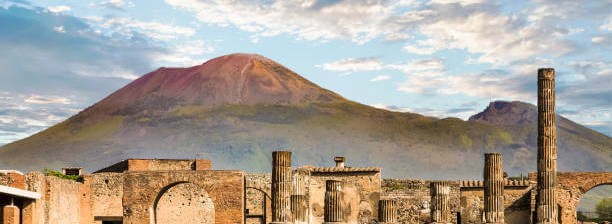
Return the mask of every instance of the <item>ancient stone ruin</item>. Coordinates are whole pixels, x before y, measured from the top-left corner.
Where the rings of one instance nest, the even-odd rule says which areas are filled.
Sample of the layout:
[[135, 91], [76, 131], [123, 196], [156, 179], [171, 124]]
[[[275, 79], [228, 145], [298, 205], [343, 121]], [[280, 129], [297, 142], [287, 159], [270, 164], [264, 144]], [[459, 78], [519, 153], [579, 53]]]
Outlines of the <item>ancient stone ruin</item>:
[[336, 166], [324, 167], [307, 166], [293, 167], [291, 151], [277, 151], [272, 153], [272, 173], [252, 174], [237, 170], [213, 170], [211, 160], [128, 159], [92, 173], [82, 173], [82, 168], [65, 168], [62, 175], [52, 176], [37, 172], [23, 173], [12, 170], [0, 170], [0, 220], [5, 224], [62, 224], [66, 223], [97, 224], [127, 223], [131, 224], [244, 223], [252, 224], [277, 223], [315, 224], [326, 223], [344, 223], [348, 224], [367, 223], [455, 223], [568, 224], [577, 223], [576, 208], [583, 194], [594, 187], [605, 184], [612, 184], [612, 172], [557, 172], [554, 73], [553, 68], [538, 69], [538, 148], [537, 171], [522, 179], [508, 179], [504, 176], [501, 153], [484, 154], [483, 180], [448, 180], [382, 179], [380, 167], [352, 167], [345, 157], [339, 156], [332, 159]]

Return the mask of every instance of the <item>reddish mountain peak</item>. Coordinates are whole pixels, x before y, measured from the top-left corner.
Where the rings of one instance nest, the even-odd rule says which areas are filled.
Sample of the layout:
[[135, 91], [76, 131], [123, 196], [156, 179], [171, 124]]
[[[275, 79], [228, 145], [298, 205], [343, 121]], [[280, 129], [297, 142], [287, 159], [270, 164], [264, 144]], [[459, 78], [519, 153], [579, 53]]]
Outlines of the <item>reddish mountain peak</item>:
[[139, 78], [93, 106], [104, 113], [111, 113], [133, 107], [141, 109], [162, 109], [166, 110], [176, 105], [202, 106], [210, 107], [228, 104], [241, 104], [245, 105], [266, 104], [294, 104], [304, 102], [326, 102], [344, 100], [340, 96], [330, 91], [326, 90], [303, 78], [294, 72], [274, 61], [260, 55], [237, 53], [214, 58], [200, 65], [187, 68], [160, 68]]
[[537, 109], [535, 105], [517, 101], [510, 102], [506, 101], [496, 101], [490, 103], [488, 107], [483, 111], [477, 114], [470, 117], [468, 121], [500, 125], [517, 125], [535, 122], [537, 121]]

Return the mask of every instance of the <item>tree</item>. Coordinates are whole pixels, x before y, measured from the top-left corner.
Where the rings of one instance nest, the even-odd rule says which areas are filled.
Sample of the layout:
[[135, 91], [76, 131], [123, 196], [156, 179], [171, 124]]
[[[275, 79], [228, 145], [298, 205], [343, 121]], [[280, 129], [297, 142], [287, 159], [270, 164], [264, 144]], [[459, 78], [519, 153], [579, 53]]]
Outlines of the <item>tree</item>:
[[612, 218], [612, 198], [603, 198], [596, 206], [596, 213], [598, 214], [599, 218]]
[[580, 221], [586, 221], [587, 219], [587, 218], [583, 213], [582, 211], [578, 211], [577, 214], [577, 219]]

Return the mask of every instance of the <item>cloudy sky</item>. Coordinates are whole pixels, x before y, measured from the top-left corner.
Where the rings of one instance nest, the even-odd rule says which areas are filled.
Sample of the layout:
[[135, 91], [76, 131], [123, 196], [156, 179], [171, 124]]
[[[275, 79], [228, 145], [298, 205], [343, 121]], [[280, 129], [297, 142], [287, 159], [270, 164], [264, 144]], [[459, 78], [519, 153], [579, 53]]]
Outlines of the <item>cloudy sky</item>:
[[612, 13], [612, 0], [579, 1], [537, 0], [530, 1], [444, 0], [351, 1], [335, 0], [295, 0], [215, 1], [193, 0], [112, 0], [106, 1], [60, 0], [31, 1], [19, 0], [0, 0], [0, 145], [25, 137], [63, 120], [106, 96], [136, 78], [159, 67], [181, 67], [197, 65], [217, 56], [237, 52], [257, 53], [275, 60], [320, 85], [358, 102], [388, 109], [414, 112], [437, 117], [453, 116], [465, 119], [485, 108], [491, 100], [519, 100], [535, 104], [537, 67], [554, 67], [557, 72], [558, 113], [606, 134], [612, 135]]

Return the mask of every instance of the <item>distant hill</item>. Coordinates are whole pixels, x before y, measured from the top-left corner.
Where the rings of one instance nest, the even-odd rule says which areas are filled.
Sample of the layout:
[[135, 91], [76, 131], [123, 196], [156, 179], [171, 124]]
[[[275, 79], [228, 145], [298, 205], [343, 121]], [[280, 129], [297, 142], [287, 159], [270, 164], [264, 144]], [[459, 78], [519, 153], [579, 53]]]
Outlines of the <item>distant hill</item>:
[[[305, 79], [287, 68], [263, 56], [248, 54], [232, 54], [213, 59], [201, 65], [188, 68], [161, 68], [143, 76], [69, 119], [27, 138], [0, 147], [0, 169], [28, 170], [69, 166], [82, 166], [91, 171], [129, 157], [162, 158], [211, 158], [216, 169], [241, 169], [251, 173], [269, 171], [271, 150], [288, 149], [294, 151], [294, 166], [310, 164], [331, 166], [333, 156], [347, 156], [347, 166], [382, 166], [384, 177], [426, 178], [440, 179], [482, 178], [483, 153], [493, 151], [504, 152], [504, 169], [513, 175], [535, 171], [536, 145], [536, 113], [533, 105], [517, 102], [494, 102], [484, 111], [465, 121], [455, 118], [438, 119], [411, 113], [391, 112], [350, 101]], [[575, 170], [612, 171], [612, 139], [561, 117], [559, 121], [559, 170]]]

